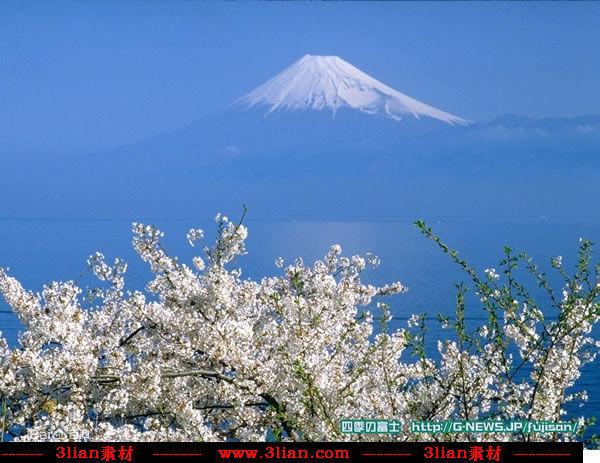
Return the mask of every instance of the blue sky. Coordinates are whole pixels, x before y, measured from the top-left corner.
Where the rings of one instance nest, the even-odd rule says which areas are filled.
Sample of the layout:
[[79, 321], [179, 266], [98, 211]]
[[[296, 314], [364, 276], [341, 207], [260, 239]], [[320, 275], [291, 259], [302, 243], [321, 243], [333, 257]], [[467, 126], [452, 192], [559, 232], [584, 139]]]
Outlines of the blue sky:
[[4, 2], [0, 3], [0, 146], [79, 150], [92, 150], [126, 143], [185, 125], [227, 105], [305, 54], [336, 54], [396, 89], [448, 111], [475, 121], [486, 121], [509, 112], [537, 116], [570, 116], [600, 112], [600, 3], [391, 3], [243, 3], [161, 2]]

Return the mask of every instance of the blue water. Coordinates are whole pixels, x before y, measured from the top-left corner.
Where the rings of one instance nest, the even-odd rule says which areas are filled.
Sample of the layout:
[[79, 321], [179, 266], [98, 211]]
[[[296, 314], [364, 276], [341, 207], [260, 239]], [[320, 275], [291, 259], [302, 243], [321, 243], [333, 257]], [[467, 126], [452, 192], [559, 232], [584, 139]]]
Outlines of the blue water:
[[[392, 298], [391, 303], [395, 318], [391, 327], [404, 326], [408, 315], [421, 312], [450, 314], [454, 311], [455, 284], [468, 279], [435, 245], [420, 234], [410, 220], [386, 221], [340, 221], [286, 222], [249, 220], [248, 254], [237, 261], [245, 276], [256, 278], [281, 272], [272, 264], [279, 255], [289, 262], [300, 256], [310, 262], [322, 256], [333, 243], [340, 243], [347, 254], [374, 252], [382, 259], [381, 266], [376, 270], [367, 272], [364, 279], [377, 284], [399, 280], [411, 288], [407, 294]], [[128, 289], [142, 289], [150, 275], [144, 263], [139, 260], [131, 248], [131, 220], [0, 219], [0, 266], [5, 267], [29, 289], [38, 290], [48, 281], [72, 279], [84, 285], [94, 283], [86, 272], [86, 260], [94, 251], [101, 251], [110, 259], [121, 257], [129, 261]], [[447, 243], [478, 269], [494, 267], [503, 256], [503, 246], [508, 245], [515, 251], [525, 250], [552, 274], [548, 261], [553, 256], [562, 255], [567, 266], [574, 264], [580, 236], [600, 243], [600, 222], [512, 221], [479, 221], [459, 219], [442, 219], [428, 222]], [[154, 219], [143, 221], [159, 226], [166, 234], [164, 242], [171, 253], [188, 262], [198, 249], [189, 247], [185, 239], [186, 231], [192, 227], [204, 228], [209, 242], [214, 236], [214, 225], [211, 221]], [[578, 386], [588, 391], [591, 400], [576, 412], [600, 417], [600, 378], [597, 362], [586, 367]], [[0, 300], [0, 329], [11, 343], [15, 343], [19, 325], [4, 303]], [[471, 299], [466, 312], [472, 324], [485, 315]], [[433, 324], [430, 339], [435, 340], [446, 335]], [[592, 431], [600, 434], [600, 427]]]

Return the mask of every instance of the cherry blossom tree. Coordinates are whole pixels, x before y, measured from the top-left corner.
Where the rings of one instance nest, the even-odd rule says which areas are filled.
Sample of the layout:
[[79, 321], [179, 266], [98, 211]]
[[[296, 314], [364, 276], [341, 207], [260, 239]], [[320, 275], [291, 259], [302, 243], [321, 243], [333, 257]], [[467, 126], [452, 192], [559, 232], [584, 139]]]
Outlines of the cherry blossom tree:
[[[144, 291], [125, 291], [126, 263], [119, 259], [110, 265], [99, 252], [88, 259], [89, 266], [102, 285], [86, 291], [71, 281], [47, 284], [40, 294], [25, 290], [16, 279], [0, 268], [0, 292], [23, 325], [16, 347], [9, 347], [0, 334], [0, 392], [2, 437], [17, 440], [36, 440], [59, 431], [96, 440], [181, 440], [186, 441], [253, 440], [464, 440], [475, 436], [463, 434], [440, 436], [410, 433], [407, 429], [396, 435], [353, 435], [340, 432], [340, 420], [356, 418], [393, 418], [409, 424], [411, 420], [480, 419], [564, 420], [566, 402], [586, 400], [585, 393], [571, 393], [583, 365], [593, 360], [599, 346], [590, 333], [599, 315], [598, 269], [590, 270], [591, 243], [582, 240], [576, 274], [568, 277], [560, 258], [552, 263], [565, 281], [561, 296], [555, 295], [545, 277], [525, 254], [516, 256], [507, 248], [501, 274], [489, 268], [481, 276], [441, 241], [422, 221], [417, 223], [423, 233], [438, 244], [468, 274], [489, 320], [477, 328], [465, 323], [465, 287], [458, 286], [455, 317], [439, 317], [448, 330], [448, 339], [438, 341], [438, 352], [429, 352], [425, 337], [428, 320], [422, 315], [412, 317], [407, 328], [390, 331], [391, 308], [384, 298], [407, 291], [400, 282], [377, 287], [363, 282], [363, 271], [380, 263], [374, 255], [345, 257], [337, 244], [315, 263], [276, 261], [279, 275], [256, 281], [244, 279], [233, 261], [245, 252], [246, 227], [218, 214], [216, 242], [188, 265], [169, 255], [161, 243], [162, 233], [152, 226], [133, 224], [133, 246], [154, 274]], [[557, 317], [545, 319], [545, 311], [514, 276], [518, 264], [523, 264], [548, 293]], [[512, 435], [487, 433], [475, 437], [489, 440], [542, 439], [576, 439], [568, 435]], [[193, 228], [186, 237], [193, 247], [203, 239], [203, 231]]]

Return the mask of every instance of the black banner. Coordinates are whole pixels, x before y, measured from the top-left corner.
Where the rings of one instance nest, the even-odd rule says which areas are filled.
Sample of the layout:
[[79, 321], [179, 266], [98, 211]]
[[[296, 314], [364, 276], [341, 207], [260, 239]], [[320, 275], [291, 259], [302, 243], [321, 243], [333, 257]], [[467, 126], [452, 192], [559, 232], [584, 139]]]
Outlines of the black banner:
[[22, 443], [9, 442], [0, 444], [0, 463], [21, 462], [43, 463], [48, 462], [137, 463], [163, 463], [176, 461], [183, 463], [242, 463], [278, 461], [329, 463], [358, 463], [362, 462], [399, 463], [439, 463], [458, 462], [462, 463], [537, 462], [581, 463], [583, 459], [583, 445], [579, 443], [495, 443], [475, 442], [453, 443], [340, 443], [336, 442], [318, 443], [238, 443], [234, 442], [222, 443], [107, 443], [103, 442], [89, 443]]

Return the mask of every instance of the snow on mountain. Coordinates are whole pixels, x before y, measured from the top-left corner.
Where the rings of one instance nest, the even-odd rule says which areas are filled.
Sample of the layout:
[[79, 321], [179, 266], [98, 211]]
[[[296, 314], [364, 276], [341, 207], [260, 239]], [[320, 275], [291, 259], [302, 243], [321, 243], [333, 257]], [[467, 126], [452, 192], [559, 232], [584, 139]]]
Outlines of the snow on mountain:
[[235, 104], [246, 108], [266, 106], [269, 113], [280, 109], [298, 111], [309, 109], [316, 110], [331, 110], [334, 114], [338, 109], [346, 107], [366, 113], [390, 118], [399, 121], [405, 117], [410, 116], [420, 119], [424, 117], [431, 118], [453, 125], [468, 125], [470, 121], [443, 111], [412, 98], [380, 82], [337, 56], [325, 56], [305, 55], [305, 56], [259, 87], [237, 100]]

